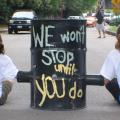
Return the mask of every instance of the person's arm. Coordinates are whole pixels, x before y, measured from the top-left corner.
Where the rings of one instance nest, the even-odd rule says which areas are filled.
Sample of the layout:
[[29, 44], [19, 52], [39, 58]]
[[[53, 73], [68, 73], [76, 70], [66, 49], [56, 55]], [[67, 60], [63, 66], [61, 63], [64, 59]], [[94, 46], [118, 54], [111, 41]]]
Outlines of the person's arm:
[[108, 55], [103, 64], [101, 69], [100, 73], [104, 78], [104, 85], [107, 85], [115, 76], [115, 70], [112, 60], [111, 55], [112, 54]]
[[105, 78], [104, 79], [104, 84], [105, 86], [111, 81]]

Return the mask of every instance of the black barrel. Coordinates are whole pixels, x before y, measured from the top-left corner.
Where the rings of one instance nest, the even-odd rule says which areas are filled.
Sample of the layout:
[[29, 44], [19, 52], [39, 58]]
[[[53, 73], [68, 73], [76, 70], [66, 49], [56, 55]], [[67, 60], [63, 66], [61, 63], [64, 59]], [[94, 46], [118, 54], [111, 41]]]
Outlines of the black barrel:
[[33, 102], [32, 107], [36, 108], [45, 109], [57, 110], [60, 109], [75, 109], [84, 107], [86, 103], [86, 86], [84, 81], [84, 77], [83, 79], [76, 76], [65, 78], [56, 78], [49, 76], [43, 74], [42, 77], [36, 77], [36, 79], [34, 81], [34, 104]]
[[31, 107], [39, 109], [60, 110], [73, 109], [84, 108], [86, 104], [86, 85], [99, 85], [103, 86], [104, 85], [104, 81], [102, 76], [98, 75], [86, 75], [86, 21], [84, 20], [34, 20], [32, 21], [31, 44], [31, 70], [27, 72], [25, 71], [19, 71], [17, 75], [17, 80], [18, 82], [22, 82], [31, 83]]
[[33, 62], [32, 60], [32, 68], [37, 76], [44, 74], [52, 76], [55, 75], [58, 77], [70, 77], [74, 75], [85, 75], [85, 68], [86, 62], [85, 64], [86, 56], [86, 50], [78, 49], [80, 48], [75, 49], [65, 48], [38, 48], [40, 49], [36, 48], [38, 49], [33, 49], [31, 50]]
[[84, 20], [34, 20], [32, 23], [32, 37], [31, 46], [32, 50], [34, 48], [80, 48], [82, 49], [86, 48], [86, 25], [85, 27], [86, 21]]
[[33, 79], [31, 82], [31, 105], [33, 108], [46, 109], [56, 110], [57, 109], [75, 109], [84, 107], [86, 103], [86, 83], [85, 79], [86, 71], [86, 27], [85, 25], [86, 21], [84, 20], [33, 20], [32, 23], [31, 44], [31, 67], [33, 74]]

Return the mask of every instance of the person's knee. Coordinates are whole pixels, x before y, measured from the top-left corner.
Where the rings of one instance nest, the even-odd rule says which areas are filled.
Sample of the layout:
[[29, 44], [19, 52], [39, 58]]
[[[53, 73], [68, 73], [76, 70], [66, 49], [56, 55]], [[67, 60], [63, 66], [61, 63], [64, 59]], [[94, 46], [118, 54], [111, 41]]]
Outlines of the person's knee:
[[13, 83], [11, 81], [7, 80], [6, 80], [2, 82], [2, 90], [5, 92], [10, 93], [12, 89]]
[[2, 82], [2, 96], [0, 98], [0, 105], [4, 105], [6, 102], [8, 96], [12, 89], [13, 83], [11, 81], [7, 80], [6, 80]]

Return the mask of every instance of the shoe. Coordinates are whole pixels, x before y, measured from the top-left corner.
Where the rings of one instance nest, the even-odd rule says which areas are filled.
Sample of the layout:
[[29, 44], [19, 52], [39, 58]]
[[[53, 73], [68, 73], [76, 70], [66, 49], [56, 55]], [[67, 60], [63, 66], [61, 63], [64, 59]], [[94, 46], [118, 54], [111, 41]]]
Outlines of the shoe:
[[103, 38], [106, 38], [104, 35]]
[[97, 38], [101, 38], [101, 36], [100, 36]]

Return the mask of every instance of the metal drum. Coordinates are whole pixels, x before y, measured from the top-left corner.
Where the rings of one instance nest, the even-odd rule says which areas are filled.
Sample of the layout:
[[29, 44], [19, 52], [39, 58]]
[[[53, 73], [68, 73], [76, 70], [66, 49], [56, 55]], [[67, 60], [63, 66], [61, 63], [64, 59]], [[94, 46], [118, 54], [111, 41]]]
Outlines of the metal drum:
[[85, 107], [86, 103], [86, 85], [103, 85], [103, 81], [101, 81], [101, 76], [97, 75], [86, 75], [86, 21], [84, 20], [34, 20], [32, 21], [31, 44], [31, 71], [29, 72], [24, 72], [20, 71], [17, 76], [18, 82], [30, 82], [31, 84], [31, 107], [33, 108], [44, 109], [55, 110], [76, 109]]

